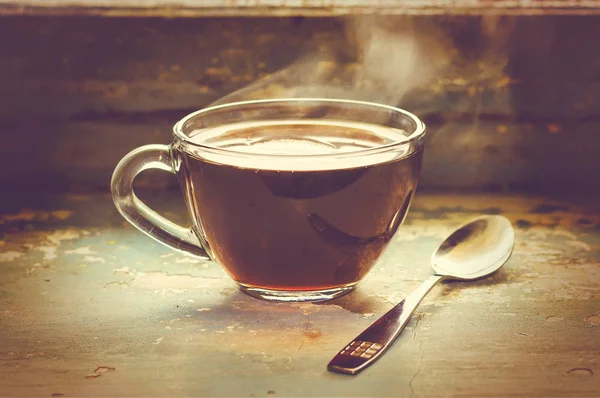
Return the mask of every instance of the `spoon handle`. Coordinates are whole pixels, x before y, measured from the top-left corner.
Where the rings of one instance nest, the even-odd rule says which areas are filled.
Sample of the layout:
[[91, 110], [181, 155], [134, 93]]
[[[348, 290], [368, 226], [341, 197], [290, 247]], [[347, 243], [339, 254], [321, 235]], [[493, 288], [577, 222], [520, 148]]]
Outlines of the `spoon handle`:
[[389, 347], [404, 328], [416, 308], [427, 294], [445, 276], [437, 275], [432, 275], [408, 296], [376, 321], [341, 350], [328, 364], [328, 371], [355, 375], [376, 361]]

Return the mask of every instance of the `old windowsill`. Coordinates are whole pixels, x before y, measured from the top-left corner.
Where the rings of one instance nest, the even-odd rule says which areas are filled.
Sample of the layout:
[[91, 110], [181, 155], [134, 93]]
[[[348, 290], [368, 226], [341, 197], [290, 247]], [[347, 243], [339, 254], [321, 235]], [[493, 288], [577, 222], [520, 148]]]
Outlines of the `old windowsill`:
[[443, 1], [421, 0], [394, 1], [348, 0], [178, 0], [129, 0], [125, 1], [115, 0], [0, 0], [0, 15], [85, 15], [146, 17], [150, 16], [169, 17], [226, 16], [328, 16], [362, 14], [396, 14], [425, 15], [454, 14], [458, 15], [481, 14], [520, 14], [525, 15], [572, 14], [600, 14], [600, 1], [592, 0], [584, 2], [573, 0], [562, 0], [550, 2], [539, 0], [478, 0], [449, 0]]

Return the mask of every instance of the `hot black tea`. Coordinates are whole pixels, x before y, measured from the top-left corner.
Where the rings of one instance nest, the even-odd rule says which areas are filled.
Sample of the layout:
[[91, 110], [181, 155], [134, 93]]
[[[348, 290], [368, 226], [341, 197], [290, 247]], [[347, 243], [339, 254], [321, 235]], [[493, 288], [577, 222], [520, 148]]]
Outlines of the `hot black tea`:
[[352, 285], [359, 281], [372, 267], [404, 218], [418, 180], [423, 150], [407, 155], [401, 151], [388, 151], [364, 157], [357, 156], [361, 151], [397, 143], [408, 138], [407, 132], [371, 124], [342, 121], [312, 120], [286, 120], [237, 123], [198, 131], [190, 137], [197, 144], [228, 150], [226, 155], [212, 152], [201, 157], [184, 157], [178, 174], [187, 193], [187, 205], [210, 248], [213, 259], [220, 263], [233, 278], [245, 287], [273, 290], [320, 290]]

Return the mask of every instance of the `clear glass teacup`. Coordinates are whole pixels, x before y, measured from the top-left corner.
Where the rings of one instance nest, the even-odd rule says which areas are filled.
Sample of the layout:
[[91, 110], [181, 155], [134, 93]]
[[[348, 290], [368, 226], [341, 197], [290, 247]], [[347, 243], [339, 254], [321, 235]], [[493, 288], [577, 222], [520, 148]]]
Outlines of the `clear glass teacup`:
[[[135, 149], [123, 158], [114, 171], [111, 187], [115, 205], [124, 218], [147, 235], [178, 251], [218, 262], [246, 293], [264, 299], [282, 301], [314, 301], [331, 299], [348, 292], [370, 271], [406, 216], [419, 179], [424, 143], [425, 125], [414, 115], [401, 109], [379, 104], [339, 99], [274, 99], [232, 103], [204, 109], [186, 116], [174, 126], [174, 141], [169, 145], [148, 145]], [[156, 213], [137, 198], [131, 186], [137, 173], [150, 168], [162, 169], [177, 175], [193, 225], [190, 229], [179, 226]]]

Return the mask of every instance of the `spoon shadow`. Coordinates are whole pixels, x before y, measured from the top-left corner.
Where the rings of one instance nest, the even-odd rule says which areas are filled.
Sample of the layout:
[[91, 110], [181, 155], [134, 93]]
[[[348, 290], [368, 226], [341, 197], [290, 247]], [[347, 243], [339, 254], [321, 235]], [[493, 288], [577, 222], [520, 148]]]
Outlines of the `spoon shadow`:
[[479, 278], [470, 280], [448, 279], [441, 282], [440, 287], [439, 296], [447, 296], [452, 294], [456, 294], [457, 291], [467, 291], [470, 289], [474, 289], [484, 287], [494, 287], [502, 285], [505, 285], [508, 280], [506, 272], [502, 267], [487, 276], [483, 276]]

